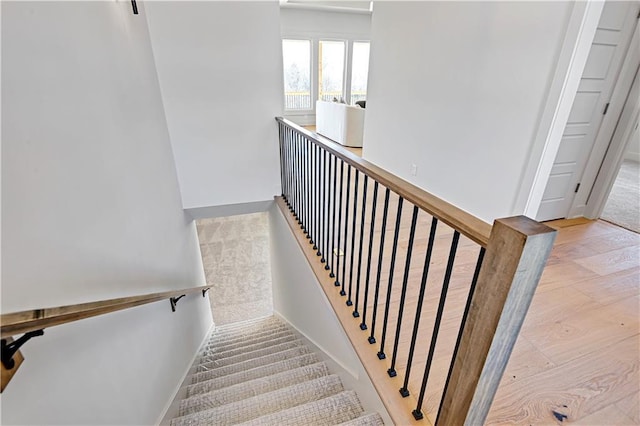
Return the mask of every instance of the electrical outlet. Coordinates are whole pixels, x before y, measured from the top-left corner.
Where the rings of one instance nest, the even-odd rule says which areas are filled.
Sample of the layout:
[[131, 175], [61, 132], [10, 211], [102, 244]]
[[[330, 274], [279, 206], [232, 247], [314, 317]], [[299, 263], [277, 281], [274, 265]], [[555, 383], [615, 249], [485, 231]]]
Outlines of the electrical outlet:
[[411, 164], [411, 174], [412, 176], [416, 176], [417, 174], [417, 165], [415, 164]]

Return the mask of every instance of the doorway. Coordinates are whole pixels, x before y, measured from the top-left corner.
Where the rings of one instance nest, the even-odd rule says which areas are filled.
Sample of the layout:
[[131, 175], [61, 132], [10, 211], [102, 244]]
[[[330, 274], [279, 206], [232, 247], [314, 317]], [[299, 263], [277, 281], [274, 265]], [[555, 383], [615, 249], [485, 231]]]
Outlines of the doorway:
[[587, 215], [587, 203], [592, 193], [598, 172], [605, 156], [610, 141], [637, 68], [635, 46], [638, 41], [637, 18], [640, 7], [639, 2], [618, 2], [610, 1], [605, 3], [569, 118], [536, 216], [538, 221]]

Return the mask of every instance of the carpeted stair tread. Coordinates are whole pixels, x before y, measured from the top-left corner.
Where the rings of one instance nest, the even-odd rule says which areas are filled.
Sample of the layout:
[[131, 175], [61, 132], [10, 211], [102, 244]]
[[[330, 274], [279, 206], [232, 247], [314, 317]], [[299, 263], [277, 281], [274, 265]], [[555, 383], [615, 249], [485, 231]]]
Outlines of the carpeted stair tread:
[[360, 416], [356, 418], [340, 424], [339, 426], [384, 426], [384, 422], [381, 417], [378, 413], [365, 413]]
[[298, 357], [304, 355], [310, 354], [311, 350], [305, 346], [299, 346], [294, 348], [272, 353], [268, 355], [258, 358], [254, 358], [235, 364], [225, 366], [206, 371], [202, 371], [191, 375], [190, 378], [191, 384], [213, 379], [236, 373], [254, 368], [263, 366], [287, 359]]
[[258, 416], [276, 412], [330, 396], [342, 392], [343, 388], [340, 378], [336, 375], [329, 375], [271, 392], [224, 405], [219, 407], [176, 418], [171, 421], [171, 426], [181, 426], [205, 424], [228, 425], [250, 420]]
[[270, 332], [258, 335], [252, 335], [245, 339], [223, 344], [212, 344], [203, 347], [203, 354], [224, 352], [224, 351], [237, 348], [246, 345], [254, 344], [291, 335], [295, 335], [292, 331], [286, 328], [284, 328], [275, 332]]
[[239, 337], [262, 332], [286, 327], [286, 324], [276, 320], [273, 320], [268, 322], [259, 324], [253, 324], [242, 328], [232, 329], [216, 328], [211, 335], [210, 339], [216, 340], [221, 340]]
[[274, 425], [283, 426], [330, 426], [349, 421], [358, 417], [363, 413], [363, 409], [357, 395], [352, 391], [344, 391], [334, 395], [308, 403], [293, 407], [289, 409], [255, 418], [240, 424], [244, 426], [270, 426]]
[[236, 355], [229, 357], [218, 359], [214, 357], [202, 357], [196, 371], [201, 372], [210, 371], [227, 366], [244, 362], [256, 358], [260, 358], [275, 353], [299, 347], [304, 347], [304, 343], [298, 339], [293, 341], [287, 342], [249, 352]]
[[218, 359], [228, 358], [276, 346], [280, 344], [298, 340], [296, 336], [292, 334], [261, 342], [251, 344], [218, 352], [205, 352], [200, 359], [207, 359], [211, 361]]
[[246, 381], [268, 376], [307, 365], [311, 365], [320, 362], [319, 357], [312, 352], [307, 354], [275, 362], [254, 368], [250, 367], [246, 370], [216, 378], [196, 383], [187, 387], [187, 397], [192, 397], [196, 395], [213, 391], [237, 384]]
[[267, 324], [274, 323], [272, 322], [282, 323], [282, 321], [277, 317], [273, 315], [265, 316], [266, 317], [255, 318], [237, 322], [219, 325], [215, 328], [218, 330], [235, 330], [242, 329], [256, 325]]
[[285, 332], [292, 332], [288, 327], [280, 327], [278, 328], [269, 330], [259, 333], [237, 336], [234, 338], [229, 337], [229, 338], [218, 340], [211, 338], [207, 344], [203, 347], [203, 351], [208, 351], [215, 348], [248, 343], [252, 341], [264, 340]]
[[263, 335], [267, 335], [286, 330], [290, 330], [290, 328], [283, 324], [277, 324], [266, 327], [259, 328], [253, 331], [249, 330], [244, 332], [220, 334], [214, 331], [210, 336], [205, 346], [210, 347], [214, 345], [222, 345], [236, 342], [244, 340], [248, 338], [254, 338]]
[[178, 415], [183, 416], [204, 410], [210, 409], [241, 400], [270, 392], [324, 376], [329, 375], [329, 370], [325, 363], [321, 362], [293, 369], [243, 382], [204, 394], [194, 396], [181, 401]]

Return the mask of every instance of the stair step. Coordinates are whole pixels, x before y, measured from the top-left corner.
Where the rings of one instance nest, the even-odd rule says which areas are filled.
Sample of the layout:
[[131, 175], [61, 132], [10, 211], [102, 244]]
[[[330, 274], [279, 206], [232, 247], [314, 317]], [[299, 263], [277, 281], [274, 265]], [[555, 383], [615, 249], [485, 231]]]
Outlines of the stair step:
[[222, 331], [231, 330], [236, 330], [243, 329], [257, 325], [264, 324], [269, 324], [274, 322], [281, 323], [283, 322], [280, 319], [272, 315], [269, 316], [258, 318], [251, 319], [217, 326], [215, 330], [224, 330]]
[[[250, 420], [268, 414], [273, 413], [333, 395], [342, 392], [343, 388], [340, 378], [336, 375], [329, 375], [264, 394], [228, 404], [223, 406], [176, 418], [171, 421], [171, 426], [183, 426], [201, 424], [227, 425]], [[349, 411], [341, 406], [338, 411]]]
[[315, 353], [308, 353], [303, 355], [280, 360], [266, 365], [253, 368], [250, 365], [246, 370], [213, 379], [203, 381], [187, 386], [186, 391], [187, 398], [206, 393], [241, 383], [250, 380], [267, 377], [267, 376], [298, 368], [303, 366], [315, 364], [321, 361]]
[[200, 382], [223, 377], [229, 375], [279, 362], [285, 360], [312, 353], [309, 348], [305, 346], [295, 347], [295, 348], [279, 352], [277, 352], [258, 358], [251, 359], [237, 364], [219, 368], [214, 370], [197, 373], [190, 376], [190, 383], [195, 384]]
[[223, 346], [245, 342], [260, 338], [274, 335], [286, 331], [291, 331], [287, 326], [279, 326], [264, 330], [243, 334], [236, 334], [228, 336], [220, 336], [212, 335], [205, 345], [204, 349], [207, 350], [214, 347]]
[[234, 342], [205, 345], [203, 354], [210, 353], [220, 352], [241, 347], [245, 345], [258, 343], [290, 335], [295, 335], [293, 332], [285, 328], [280, 331], [272, 333], [271, 332], [258, 335], [253, 335], [249, 338], [244, 340], [239, 340]]
[[214, 357], [204, 357], [200, 359], [197, 370], [198, 372], [211, 371], [223, 367], [244, 362], [251, 359], [258, 358], [286, 350], [304, 346], [304, 343], [299, 340], [294, 340], [294, 341], [282, 343], [269, 347], [260, 349], [253, 351], [236, 355], [229, 357], [217, 359]]
[[381, 417], [378, 413], [364, 413], [364, 414], [356, 418], [340, 424], [339, 426], [384, 426], [384, 423]]
[[285, 426], [300, 426], [304, 425], [323, 426], [335, 425], [355, 419], [363, 413], [363, 409], [354, 391], [345, 391], [328, 397], [304, 404], [299, 405], [288, 409], [252, 419], [240, 424], [246, 426], [268, 426], [272, 425]]
[[269, 330], [274, 329], [286, 327], [286, 326], [283, 322], [273, 320], [266, 323], [255, 324], [248, 326], [236, 329], [216, 329], [211, 335], [211, 339], [218, 339], [233, 338], [238, 337]]
[[263, 377], [258, 378], [240, 383], [207, 393], [182, 400], [180, 404], [179, 415], [183, 416], [200, 411], [218, 407], [223, 405], [277, 390], [310, 380], [329, 375], [328, 367], [323, 362], [304, 366]]
[[279, 345], [280, 344], [298, 340], [296, 336], [290, 333], [289, 335], [283, 336], [269, 340], [241, 346], [223, 351], [208, 351], [204, 353], [200, 359], [207, 359], [211, 361], [218, 359], [228, 358], [247, 353]]

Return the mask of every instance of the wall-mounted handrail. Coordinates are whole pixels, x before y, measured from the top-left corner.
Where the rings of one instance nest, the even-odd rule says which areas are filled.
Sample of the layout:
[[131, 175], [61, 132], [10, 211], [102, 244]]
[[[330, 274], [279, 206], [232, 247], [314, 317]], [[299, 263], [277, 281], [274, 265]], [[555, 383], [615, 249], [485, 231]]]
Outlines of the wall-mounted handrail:
[[402, 179], [379, 167], [357, 156], [339, 144], [301, 127], [283, 117], [276, 117], [277, 121], [284, 124], [293, 131], [303, 136], [316, 145], [320, 146], [379, 183], [428, 213], [434, 216], [451, 227], [483, 247], [487, 246], [491, 230], [491, 225], [471, 214]]
[[0, 322], [1, 338], [5, 338], [20, 334], [42, 329], [100, 315], [180, 296], [192, 293], [200, 293], [210, 286], [200, 286], [191, 288], [146, 294], [78, 304], [50, 308], [36, 309], [0, 315]]

